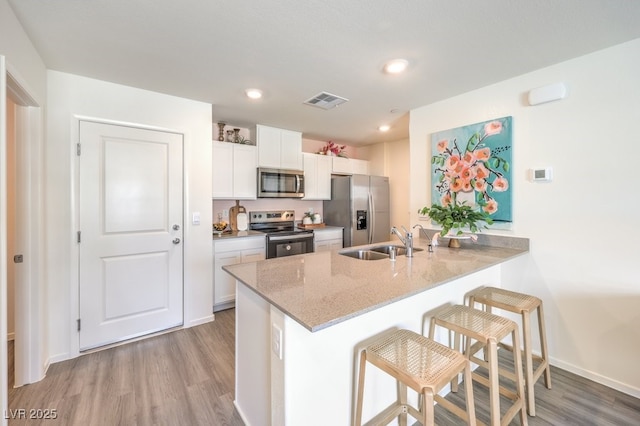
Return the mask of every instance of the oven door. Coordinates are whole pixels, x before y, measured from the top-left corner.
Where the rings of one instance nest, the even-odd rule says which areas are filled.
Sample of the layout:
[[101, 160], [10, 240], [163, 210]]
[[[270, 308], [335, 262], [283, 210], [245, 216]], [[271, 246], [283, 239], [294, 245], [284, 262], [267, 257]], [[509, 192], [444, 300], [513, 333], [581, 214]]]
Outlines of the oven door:
[[314, 252], [314, 233], [295, 233], [297, 234], [281, 235], [267, 235], [267, 249], [266, 258], [268, 259], [288, 256]]

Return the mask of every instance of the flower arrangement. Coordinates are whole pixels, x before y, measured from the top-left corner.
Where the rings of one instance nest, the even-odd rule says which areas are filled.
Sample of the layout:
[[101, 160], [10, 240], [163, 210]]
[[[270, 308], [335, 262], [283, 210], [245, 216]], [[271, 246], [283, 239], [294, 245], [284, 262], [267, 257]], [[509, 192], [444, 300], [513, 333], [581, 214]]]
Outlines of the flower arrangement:
[[336, 144], [329, 140], [324, 147], [322, 147], [318, 154], [325, 155], [329, 155], [341, 157], [347, 157], [344, 151], [347, 145], [340, 145]]

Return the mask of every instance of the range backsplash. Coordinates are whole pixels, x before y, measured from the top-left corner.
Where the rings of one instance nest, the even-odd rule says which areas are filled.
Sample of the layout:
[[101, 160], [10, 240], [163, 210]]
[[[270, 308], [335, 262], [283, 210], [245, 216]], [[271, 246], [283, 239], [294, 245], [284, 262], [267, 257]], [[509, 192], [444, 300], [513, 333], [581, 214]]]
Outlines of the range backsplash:
[[[313, 212], [323, 213], [323, 201], [309, 201], [294, 199], [259, 199], [257, 200], [239, 200], [240, 205], [245, 207], [248, 212], [254, 211], [277, 210], [294, 210], [296, 215], [295, 219], [298, 221], [301, 220], [305, 212], [313, 208]], [[228, 212], [231, 207], [235, 206], [235, 200], [223, 200], [217, 199], [212, 201], [213, 220], [217, 222], [218, 214], [226, 210]]]

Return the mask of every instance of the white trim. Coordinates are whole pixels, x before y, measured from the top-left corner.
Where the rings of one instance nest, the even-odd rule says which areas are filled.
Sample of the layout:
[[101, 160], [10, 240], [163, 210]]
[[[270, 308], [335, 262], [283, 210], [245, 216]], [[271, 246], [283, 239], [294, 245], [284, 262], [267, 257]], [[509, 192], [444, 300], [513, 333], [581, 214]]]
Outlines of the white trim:
[[[7, 265], [7, 243], [6, 232], [7, 228], [6, 207], [7, 198], [6, 181], [5, 173], [0, 173], [0, 284], [0, 367], [0, 405], [3, 413], [6, 413], [8, 409], [8, 371], [4, 366], [8, 365], [7, 324], [6, 318], [7, 312], [7, 279], [6, 275]], [[0, 170], [6, 170], [6, 78], [5, 57], [0, 54]], [[6, 416], [0, 416], [0, 425], [5, 426], [7, 422]]]
[[[634, 387], [602, 375], [592, 371], [580, 368], [572, 364], [565, 362], [553, 357], [550, 357], [550, 363], [555, 366], [561, 369], [575, 374], [624, 393], [636, 398], [640, 398], [640, 388]], [[553, 375], [552, 377], [552, 384], [553, 382]]]

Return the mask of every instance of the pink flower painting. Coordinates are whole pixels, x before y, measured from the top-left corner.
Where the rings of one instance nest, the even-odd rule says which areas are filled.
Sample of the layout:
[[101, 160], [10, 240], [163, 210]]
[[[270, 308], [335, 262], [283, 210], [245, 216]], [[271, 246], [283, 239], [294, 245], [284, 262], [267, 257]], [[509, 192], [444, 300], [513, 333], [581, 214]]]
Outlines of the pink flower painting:
[[436, 133], [431, 136], [433, 145], [431, 161], [432, 169], [432, 202], [445, 206], [465, 203], [489, 214], [494, 221], [511, 222], [512, 176], [511, 171], [512, 117], [505, 117]]

